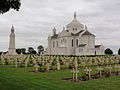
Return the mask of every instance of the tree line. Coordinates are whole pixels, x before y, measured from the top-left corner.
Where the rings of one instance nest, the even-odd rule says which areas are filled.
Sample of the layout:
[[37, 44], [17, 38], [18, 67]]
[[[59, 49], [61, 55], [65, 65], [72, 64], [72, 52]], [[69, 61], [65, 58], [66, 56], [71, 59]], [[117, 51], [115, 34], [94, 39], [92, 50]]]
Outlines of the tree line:
[[19, 54], [43, 54], [44, 52], [44, 47], [41, 45], [40, 44], [37, 48], [37, 52], [33, 47], [28, 47], [28, 50], [25, 49], [27, 48], [20, 48], [16, 49], [16, 53]]
[[[113, 55], [113, 51], [109, 48], [107, 48], [104, 53], [109, 55]], [[120, 49], [119, 47], [118, 52], [117, 54], [120, 55]]]
[[[43, 54], [44, 52], [44, 47], [41, 45], [40, 44], [37, 48], [37, 50], [36, 50], [32, 47], [28, 47], [28, 49], [24, 48], [17, 48], [16, 51], [17, 54]], [[7, 54], [8, 51], [4, 52], [0, 52], [0, 56], [2, 54]]]
[[[37, 52], [33, 47], [28, 47], [27, 51], [26, 48], [17, 48], [16, 50], [17, 54], [44, 54], [44, 47], [41, 45], [40, 44], [37, 48]], [[108, 49], [105, 49], [104, 53], [107, 55], [113, 55], [113, 51], [109, 48], [106, 48]], [[0, 56], [2, 53], [5, 54], [9, 51], [5, 52], [0, 52]], [[120, 49], [119, 47], [118, 52], [117, 54], [120, 55]]]
[[[37, 51], [36, 50], [34, 50], [34, 48], [31, 47], [28, 48], [28, 51], [27, 54], [43, 54], [43, 51], [44, 51], [44, 47], [41, 45], [37, 47]], [[22, 53], [22, 54], [26, 54], [26, 49], [25, 48], [21, 48], [21, 49], [16, 49], [16, 51], [18, 54], [21, 54]], [[104, 52], [105, 54], [108, 54], [108, 55], [113, 55], [113, 51], [110, 48], [107, 48], [107, 49], [106, 48]], [[118, 49], [118, 55], [120, 55], [120, 48]], [[38, 51], [38, 52], [37, 52]]]

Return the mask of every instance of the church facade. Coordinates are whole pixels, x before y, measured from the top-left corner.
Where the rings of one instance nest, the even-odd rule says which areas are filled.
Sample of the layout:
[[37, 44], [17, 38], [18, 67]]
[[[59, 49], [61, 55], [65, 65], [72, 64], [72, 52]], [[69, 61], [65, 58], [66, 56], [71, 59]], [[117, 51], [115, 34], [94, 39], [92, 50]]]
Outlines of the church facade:
[[48, 39], [48, 47], [46, 53], [52, 55], [103, 55], [104, 53], [104, 46], [102, 45], [95, 45], [95, 35], [89, 32], [86, 25], [81, 24], [77, 19], [76, 14], [75, 12], [74, 14], [74, 18], [67, 26], [66, 24], [66, 28], [62, 28], [64, 29], [59, 33], [57, 35], [56, 30], [56, 28], [55, 28], [51, 31], [53, 32], [52, 36], [49, 36]]

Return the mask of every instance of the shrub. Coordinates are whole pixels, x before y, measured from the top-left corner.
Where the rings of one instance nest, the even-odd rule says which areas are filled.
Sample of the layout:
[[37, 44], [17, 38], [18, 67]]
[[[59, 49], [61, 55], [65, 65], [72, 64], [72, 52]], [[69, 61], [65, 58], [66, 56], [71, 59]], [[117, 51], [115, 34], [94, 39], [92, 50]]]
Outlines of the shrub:
[[81, 77], [83, 81], [87, 81], [88, 79], [88, 77], [87, 76], [83, 76]]
[[113, 53], [113, 51], [109, 48], [108, 47], [105, 51], [105, 55], [106, 54], [112, 55]]

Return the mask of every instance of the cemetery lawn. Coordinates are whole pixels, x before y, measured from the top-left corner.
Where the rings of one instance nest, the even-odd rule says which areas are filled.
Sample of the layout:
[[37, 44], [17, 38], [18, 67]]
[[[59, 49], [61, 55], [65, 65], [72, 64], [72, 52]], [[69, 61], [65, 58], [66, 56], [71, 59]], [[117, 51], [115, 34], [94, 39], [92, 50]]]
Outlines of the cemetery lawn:
[[[68, 78], [72, 77], [70, 70], [63, 70], [59, 71], [45, 72], [41, 73], [41, 72], [38, 73], [30, 72], [34, 70], [34, 69], [30, 67], [31, 68], [12, 68], [12, 66], [8, 65], [2, 66], [1, 64], [0, 67], [0, 90], [120, 90], [120, 75], [116, 76], [114, 76], [98, 79], [92, 80], [81, 82], [73, 82], [61, 80], [64, 78]], [[80, 72], [78, 76], [82, 74]], [[81, 68], [79, 71], [82, 70]]]

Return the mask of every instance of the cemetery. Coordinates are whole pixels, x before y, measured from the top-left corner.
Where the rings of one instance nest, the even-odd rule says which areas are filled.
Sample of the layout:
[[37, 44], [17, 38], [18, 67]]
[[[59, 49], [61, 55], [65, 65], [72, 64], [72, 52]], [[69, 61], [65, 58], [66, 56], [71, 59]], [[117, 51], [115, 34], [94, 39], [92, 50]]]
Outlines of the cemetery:
[[[0, 37], [1, 38], [0, 43], [0, 90], [119, 90], [120, 84], [120, 51], [119, 44], [120, 46], [119, 37], [119, 13], [118, 9], [120, 5], [119, 0], [114, 1], [106, 0], [75, 0], [68, 1], [66, 0], [47, 0], [47, 2], [44, 0], [40, 0], [36, 1], [32, 0], [0, 0], [0, 15], [1, 13], [0, 22], [1, 25], [0, 30], [1, 30]], [[8, 27], [12, 24], [11, 30], [10, 31], [8, 49], [6, 45], [8, 43], [7, 39]], [[74, 14], [71, 21], [69, 21], [71, 17], [70, 15], [74, 10]], [[18, 13], [13, 12], [15, 9]], [[118, 53], [116, 52], [119, 47]], [[63, 28], [60, 28], [62, 24]], [[14, 9], [12, 12], [11, 9]], [[113, 50], [112, 52], [111, 47]]]
[[[14, 79], [12, 80], [14, 83], [15, 78], [19, 78], [21, 77], [23, 79], [19, 79], [16, 81], [22, 81], [20, 82], [24, 84], [23, 85], [27, 83], [25, 78], [27, 78], [31, 84], [35, 82], [37, 84], [33, 86], [44, 85], [38, 87], [45, 89], [44, 82], [46, 85], [46, 81], [48, 83], [48, 87], [51, 87], [50, 90], [52, 90], [52, 85], [54, 89], [55, 87], [59, 89], [64, 89], [68, 87], [70, 85], [67, 85], [68, 84], [73, 85], [69, 88], [71, 89], [74, 88], [79, 89], [77, 87], [85, 88], [87, 88], [87, 86], [84, 86], [84, 84], [85, 83], [90, 84], [89, 82], [93, 82], [92, 84], [96, 82], [99, 83], [101, 82], [102, 83], [99, 85], [95, 87], [100, 87], [101, 89], [101, 84], [103, 85], [103, 83], [101, 81], [101, 80], [105, 82], [104, 80], [108, 80], [107, 82], [111, 82], [113, 83], [115, 82], [113, 81], [117, 79], [116, 83], [119, 84], [117, 81], [119, 82], [120, 68], [120, 56], [118, 55], [115, 56], [111, 55], [93, 56], [94, 57], [82, 56], [72, 56], [44, 55], [1, 55], [0, 58], [0, 77], [3, 78], [3, 77], [9, 80]], [[116, 87], [116, 90], [118, 86], [113, 84], [113, 88], [114, 87]], [[28, 86], [23, 86], [25, 87], [20, 87], [20, 88], [24, 89]], [[11, 75], [9, 77], [5, 77], [6, 75], [7, 74]], [[53, 83], [57, 83], [55, 86], [51, 84]], [[107, 89], [110, 87], [106, 87], [106, 84], [105, 87]], [[110, 79], [114, 79], [112, 81], [110, 81]], [[93, 88], [93, 86], [88, 87], [91, 88]], [[39, 81], [34, 81], [37, 79]], [[0, 82], [3, 83], [4, 86], [4, 82]], [[16, 88], [19, 87], [19, 84], [17, 87]], [[64, 85], [63, 84], [66, 84], [66, 85], [67, 86]], [[63, 87], [63, 88], [62, 87], [61, 85], [63, 85]], [[83, 86], [83, 87], [80, 86], [83, 85]], [[15, 88], [16, 87], [12, 87], [13, 88]], [[37, 87], [33, 87], [35, 88], [37, 88]], [[32, 86], [30, 86], [31, 87], [32, 89]], [[45, 83], [44, 81], [45, 79]]]

